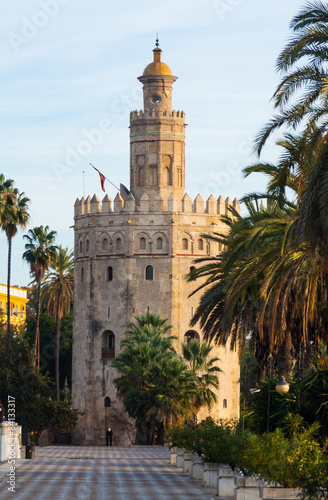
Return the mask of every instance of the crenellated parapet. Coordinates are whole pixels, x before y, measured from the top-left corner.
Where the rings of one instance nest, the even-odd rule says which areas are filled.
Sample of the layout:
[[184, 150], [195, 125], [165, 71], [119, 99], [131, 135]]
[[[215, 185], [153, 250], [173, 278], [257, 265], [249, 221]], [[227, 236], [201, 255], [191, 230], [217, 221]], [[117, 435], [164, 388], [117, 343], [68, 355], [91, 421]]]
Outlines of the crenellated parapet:
[[230, 214], [229, 208], [232, 207], [240, 214], [240, 207], [237, 198], [232, 201], [228, 196], [225, 201], [220, 195], [217, 199], [211, 194], [205, 202], [200, 193], [192, 200], [186, 192], [182, 199], [172, 192], [165, 200], [159, 195], [155, 198], [155, 203], [151, 205], [147, 192], [143, 194], [138, 205], [132, 193], [124, 200], [118, 192], [113, 202], [107, 194], [101, 202], [95, 194], [91, 199], [90, 195], [86, 198], [76, 199], [74, 206], [75, 217], [85, 216], [103, 213], [142, 212], [142, 213], [159, 212], [180, 212], [186, 214], [195, 214], [226, 215]]
[[143, 119], [156, 118], [158, 119], [173, 118], [177, 121], [181, 120], [181, 124], [183, 124], [185, 119], [185, 115], [184, 111], [176, 110], [171, 111], [167, 110], [162, 111], [153, 109], [147, 109], [145, 110], [135, 110], [130, 113], [130, 121], [131, 123], [135, 121], [137, 122]]

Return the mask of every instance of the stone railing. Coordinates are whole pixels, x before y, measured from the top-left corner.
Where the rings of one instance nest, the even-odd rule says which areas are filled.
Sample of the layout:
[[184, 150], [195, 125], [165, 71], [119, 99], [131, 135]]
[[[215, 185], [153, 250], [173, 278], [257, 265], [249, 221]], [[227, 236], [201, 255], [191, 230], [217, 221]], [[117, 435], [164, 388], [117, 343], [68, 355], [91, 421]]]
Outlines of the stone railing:
[[200, 457], [190, 453], [183, 449], [175, 448], [171, 448], [170, 453], [170, 464], [180, 467], [184, 473], [189, 474], [191, 478], [201, 480], [203, 487], [216, 488], [216, 493], [219, 498], [238, 500], [294, 500], [300, 497], [300, 489], [286, 488], [278, 486], [268, 486], [263, 482], [253, 477], [244, 476], [238, 471], [233, 471], [228, 464], [203, 463]]
[[15, 423], [5, 421], [0, 424], [0, 462], [6, 461], [12, 459], [21, 459], [21, 439], [22, 427]]

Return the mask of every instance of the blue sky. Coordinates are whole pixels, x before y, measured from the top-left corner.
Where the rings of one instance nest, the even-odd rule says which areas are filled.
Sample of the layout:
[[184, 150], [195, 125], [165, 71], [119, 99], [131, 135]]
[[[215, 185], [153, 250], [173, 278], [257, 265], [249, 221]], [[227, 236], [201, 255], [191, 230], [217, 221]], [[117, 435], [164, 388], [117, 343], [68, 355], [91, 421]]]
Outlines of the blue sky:
[[[6, 3], [5, 12], [0, 20], [2, 57], [0, 87], [1, 131], [1, 173], [15, 180], [16, 186], [30, 198], [31, 227], [43, 224], [58, 232], [57, 243], [73, 248], [73, 206], [76, 198], [83, 195], [83, 171], [85, 171], [85, 194], [102, 196], [98, 176], [89, 166], [90, 161], [118, 186], [120, 182], [129, 185], [129, 111], [142, 108], [141, 84], [136, 79], [151, 60], [158, 29], [163, 61], [168, 64], [178, 79], [174, 86], [173, 107], [186, 112], [186, 191], [193, 199], [199, 192], [205, 199], [211, 194], [241, 198], [245, 193], [265, 188], [265, 180], [260, 175], [243, 180], [242, 169], [256, 160], [251, 156], [252, 140], [273, 113], [271, 98], [280, 77], [275, 71], [276, 58], [290, 36], [289, 25], [291, 19], [306, 2], [295, 0], [167, 0], [163, 2], [123, 0], [119, 2], [108, 0], [15, 0]], [[28, 266], [21, 261], [24, 244], [21, 231], [13, 241], [12, 284], [25, 285], [30, 282]], [[2, 233], [0, 239], [0, 283], [6, 283], [7, 242]], [[263, 160], [274, 161], [278, 153], [272, 140], [263, 153]], [[115, 198], [116, 190], [107, 183], [109, 196]]]

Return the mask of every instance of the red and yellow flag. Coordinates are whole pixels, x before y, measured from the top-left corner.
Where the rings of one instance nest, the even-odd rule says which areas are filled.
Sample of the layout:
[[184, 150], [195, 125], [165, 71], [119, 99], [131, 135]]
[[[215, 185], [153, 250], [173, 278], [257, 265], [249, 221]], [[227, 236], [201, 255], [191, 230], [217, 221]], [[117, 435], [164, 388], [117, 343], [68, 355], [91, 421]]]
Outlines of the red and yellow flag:
[[101, 187], [104, 192], [105, 192], [105, 190], [104, 186], [105, 180], [106, 179], [104, 175], [96, 168], [91, 164], [90, 165], [98, 172], [100, 179]]

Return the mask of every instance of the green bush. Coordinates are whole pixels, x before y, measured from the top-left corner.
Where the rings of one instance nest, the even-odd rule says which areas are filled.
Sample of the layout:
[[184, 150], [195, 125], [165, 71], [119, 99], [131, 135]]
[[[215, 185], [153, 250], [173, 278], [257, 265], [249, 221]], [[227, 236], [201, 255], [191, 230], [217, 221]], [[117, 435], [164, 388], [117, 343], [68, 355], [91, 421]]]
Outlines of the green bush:
[[196, 438], [197, 432], [197, 426], [195, 426], [184, 424], [186, 425], [178, 425], [173, 427], [168, 434], [168, 438], [170, 442], [170, 447], [183, 448], [190, 452], [193, 451], [194, 442]]
[[[298, 417], [289, 417], [290, 423], [289, 430], [290, 436], [286, 437], [281, 429], [277, 429], [272, 433], [261, 436], [250, 433], [245, 433], [243, 445], [237, 463], [238, 467], [242, 469], [249, 475], [255, 474], [260, 478], [270, 483], [278, 484], [285, 487], [299, 488], [303, 490], [304, 498], [327, 498], [327, 482], [328, 460], [316, 437], [320, 424], [314, 424], [305, 428], [301, 425]], [[294, 423], [294, 429], [291, 433], [291, 428]]]
[[237, 422], [233, 421], [227, 421], [221, 420], [216, 422], [210, 417], [200, 423], [197, 429], [197, 435], [194, 441], [193, 451], [201, 454], [203, 462], [224, 463], [237, 462], [240, 448], [242, 441], [242, 434], [237, 426]]

